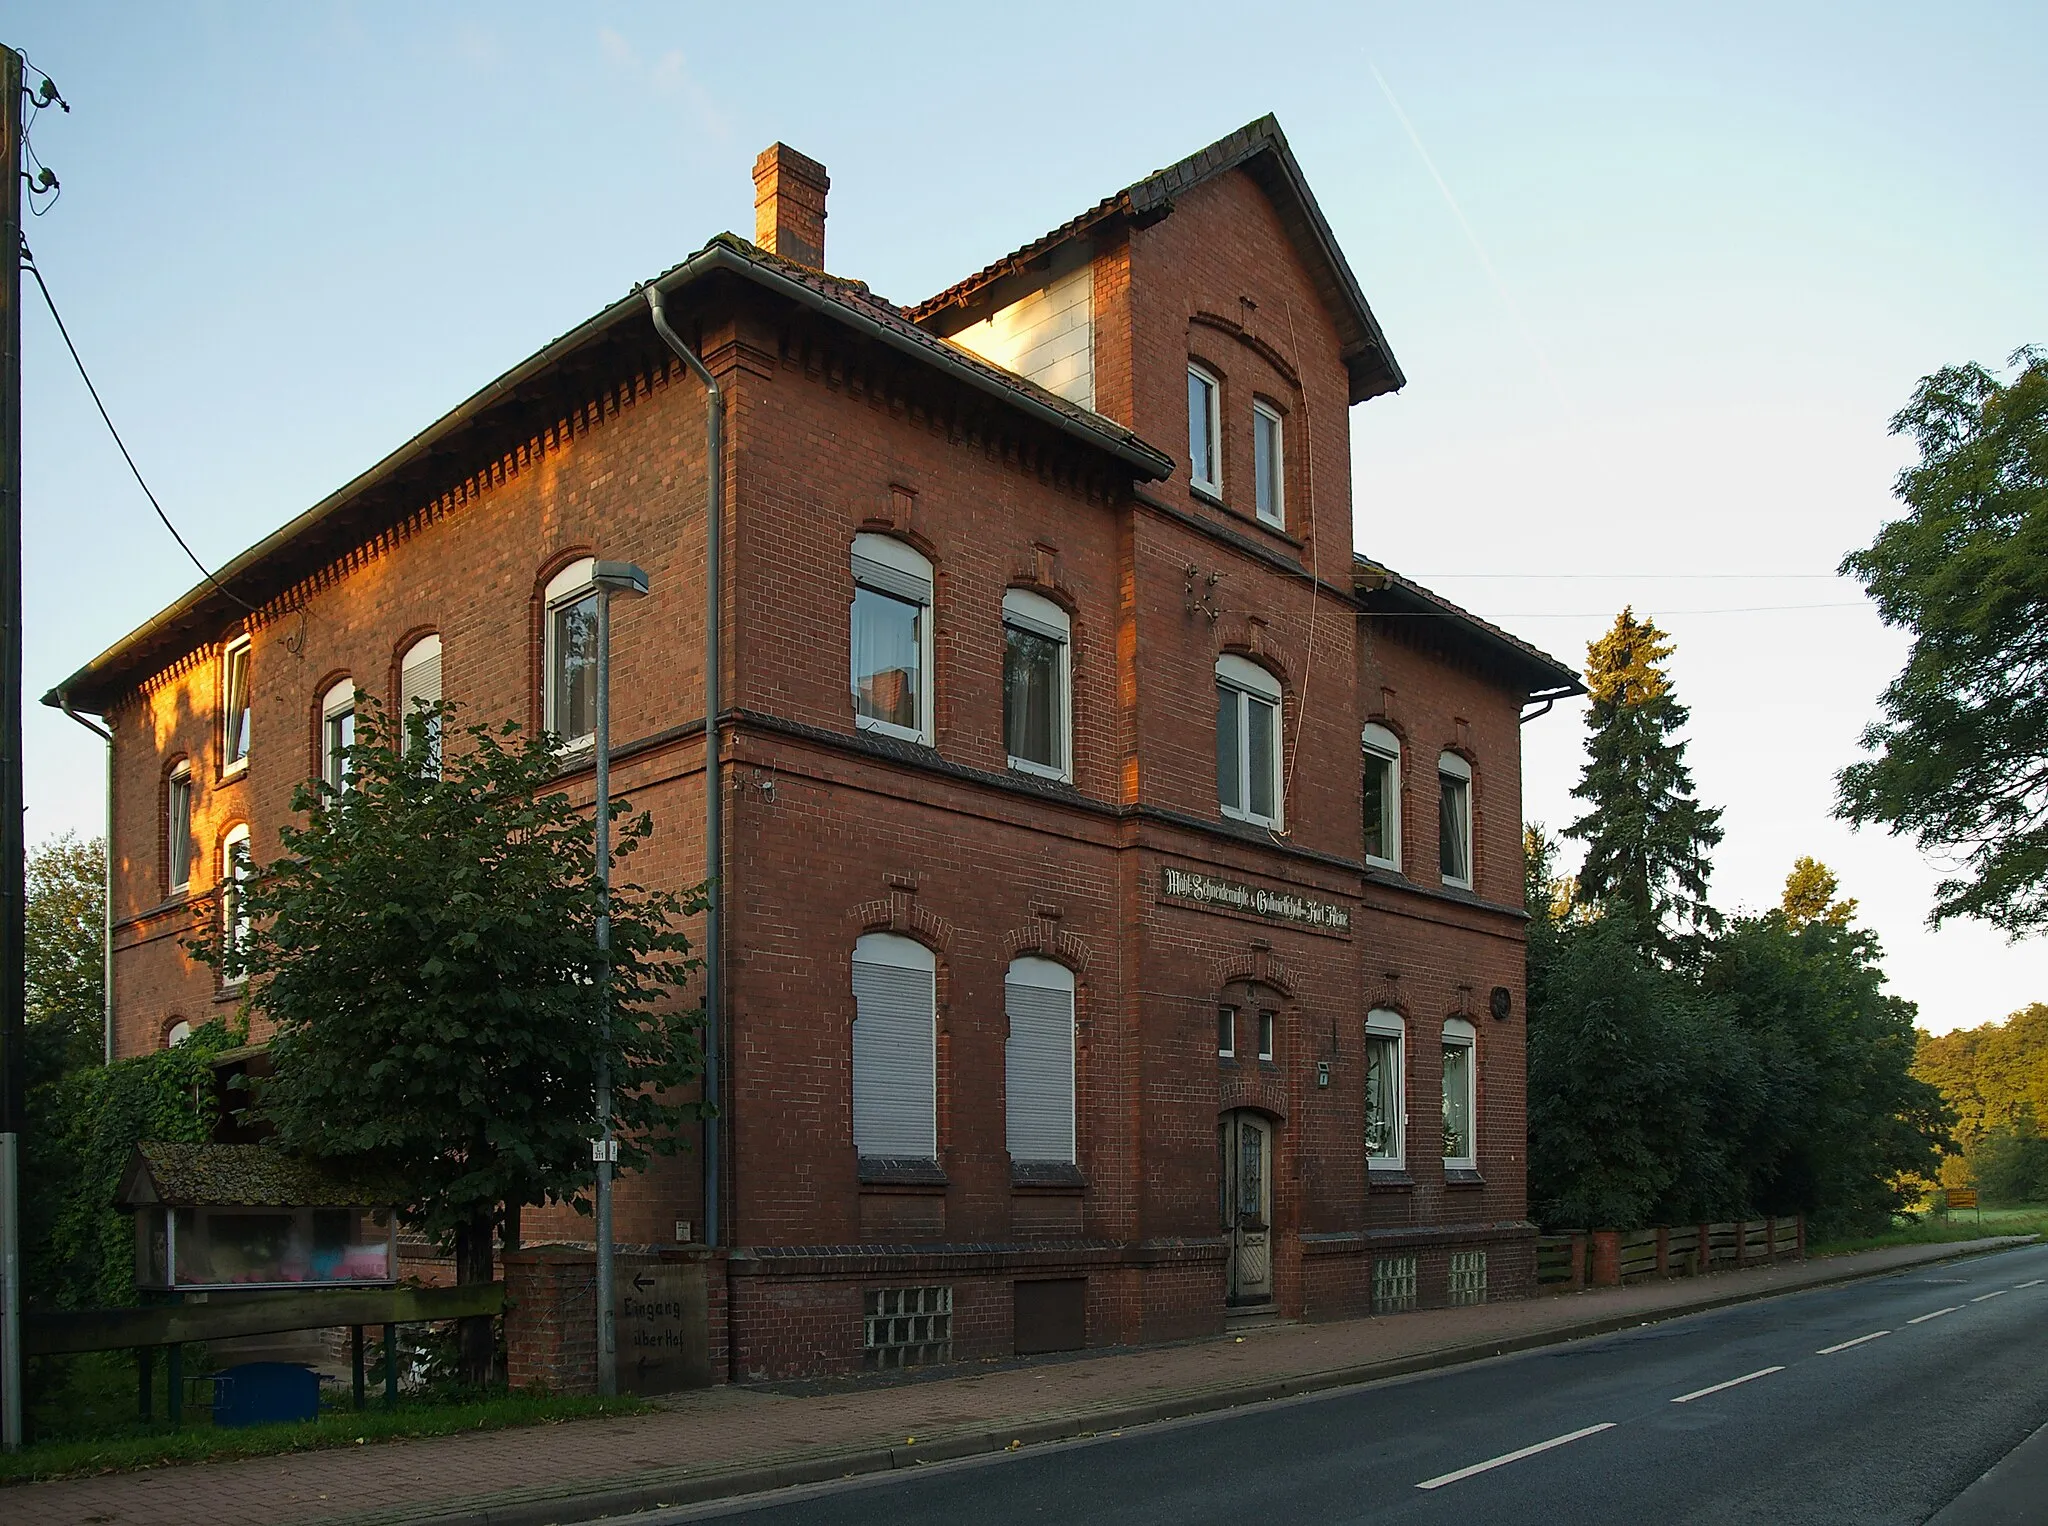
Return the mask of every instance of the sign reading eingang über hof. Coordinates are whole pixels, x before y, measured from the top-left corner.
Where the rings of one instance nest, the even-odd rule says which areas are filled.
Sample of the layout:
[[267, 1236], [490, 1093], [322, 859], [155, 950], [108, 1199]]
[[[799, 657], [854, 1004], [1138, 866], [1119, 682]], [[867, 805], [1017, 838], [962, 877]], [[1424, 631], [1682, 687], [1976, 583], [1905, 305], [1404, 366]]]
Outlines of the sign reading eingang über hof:
[[1351, 931], [1351, 911], [1344, 905], [1288, 890], [1275, 890], [1195, 871], [1161, 866], [1161, 899], [1202, 909], [1232, 912], [1335, 936], [1348, 936]]

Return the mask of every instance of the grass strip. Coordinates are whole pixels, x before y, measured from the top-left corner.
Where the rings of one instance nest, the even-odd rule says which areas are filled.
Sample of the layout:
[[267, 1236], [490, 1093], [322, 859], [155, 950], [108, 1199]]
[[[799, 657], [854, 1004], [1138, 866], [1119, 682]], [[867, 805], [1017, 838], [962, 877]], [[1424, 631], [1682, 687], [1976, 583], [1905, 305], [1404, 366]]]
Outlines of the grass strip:
[[273, 1455], [475, 1431], [550, 1424], [647, 1412], [654, 1407], [636, 1397], [565, 1396], [517, 1394], [481, 1400], [444, 1404], [401, 1404], [397, 1409], [333, 1410], [312, 1421], [228, 1429], [198, 1423], [177, 1431], [99, 1439], [56, 1440], [0, 1456], [0, 1486], [166, 1465]]

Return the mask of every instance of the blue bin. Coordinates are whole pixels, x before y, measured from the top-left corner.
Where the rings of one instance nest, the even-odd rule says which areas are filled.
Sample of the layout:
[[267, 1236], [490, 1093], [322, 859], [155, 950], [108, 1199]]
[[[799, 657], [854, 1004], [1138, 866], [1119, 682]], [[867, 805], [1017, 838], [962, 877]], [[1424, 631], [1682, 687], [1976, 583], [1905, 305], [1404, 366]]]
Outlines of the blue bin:
[[311, 1420], [317, 1417], [319, 1405], [319, 1378], [313, 1369], [295, 1363], [259, 1362], [230, 1367], [216, 1375], [213, 1420], [216, 1427], [238, 1427], [270, 1423]]

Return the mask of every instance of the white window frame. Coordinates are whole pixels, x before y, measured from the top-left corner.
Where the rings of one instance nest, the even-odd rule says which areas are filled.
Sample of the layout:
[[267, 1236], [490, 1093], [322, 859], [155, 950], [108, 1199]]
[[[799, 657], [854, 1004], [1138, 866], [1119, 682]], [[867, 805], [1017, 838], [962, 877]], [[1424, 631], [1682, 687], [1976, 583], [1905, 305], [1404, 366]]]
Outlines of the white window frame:
[[[250, 688], [252, 645], [249, 637], [245, 635], [231, 640], [223, 647], [221, 669], [222, 699], [221, 753], [223, 779], [239, 776], [247, 770], [253, 727], [253, 706]], [[234, 750], [238, 730], [243, 746], [238, 757]], [[237, 695], [236, 668], [240, 667], [239, 695]]]
[[352, 678], [343, 678], [331, 686], [322, 697], [321, 707], [319, 771], [321, 779], [338, 793], [346, 793], [348, 786], [348, 772], [345, 759], [338, 763], [331, 742], [331, 731], [335, 722], [344, 715], [351, 716], [350, 738], [353, 742], [353, 717], [357, 707], [358, 690]]
[[[398, 727], [401, 755], [410, 747], [410, 732], [406, 724], [411, 712], [413, 700], [426, 697], [417, 691], [415, 676], [429, 661], [435, 666], [435, 686], [432, 699], [438, 701], [443, 693], [440, 666], [443, 653], [442, 638], [437, 632], [423, 636], [407, 648], [401, 659], [400, 667]], [[438, 721], [431, 732], [435, 768], [438, 773], [440, 745]]]
[[222, 984], [235, 988], [247, 982], [247, 972], [233, 967], [243, 951], [249, 923], [240, 906], [241, 890], [254, 870], [250, 856], [251, 833], [246, 823], [234, 827], [223, 837], [221, 849], [220, 914], [222, 919], [223, 951]]
[[[194, 792], [193, 771], [188, 759], [175, 765], [167, 775], [163, 827], [166, 852], [166, 874], [170, 893], [175, 895], [189, 890], [193, 860], [196, 856], [193, 841]], [[182, 848], [179, 840], [178, 805], [181, 793], [183, 803]]]
[[[855, 535], [851, 547], [851, 570], [856, 587], [921, 606], [919, 625], [918, 726], [912, 728], [861, 713], [854, 703], [855, 727], [929, 747], [935, 745], [935, 695], [934, 670], [935, 582], [930, 562], [911, 546], [890, 536], [864, 532]], [[853, 704], [855, 634], [852, 624], [856, 601], [849, 601], [849, 702]]]
[[[1055, 706], [1059, 738], [1056, 762], [1052, 766], [1006, 753], [1009, 769], [1064, 782], [1072, 782], [1072, 704], [1071, 621], [1065, 610], [1050, 600], [1029, 590], [1012, 588], [1004, 592], [1002, 610], [1004, 624], [1057, 642], [1058, 650]], [[1009, 702], [1005, 683], [1005, 706]]]
[[[1284, 706], [1280, 684], [1269, 671], [1237, 655], [1227, 653], [1219, 656], [1214, 670], [1218, 686], [1237, 697], [1239, 750], [1236, 758], [1241, 806], [1232, 806], [1218, 799], [1220, 811], [1228, 818], [1279, 830], [1285, 815], [1284, 786]], [[1274, 810], [1270, 818], [1250, 810], [1252, 753], [1249, 722], [1249, 704], [1254, 701], [1269, 703], [1273, 709], [1273, 735], [1271, 792]], [[1215, 741], [1220, 749], [1220, 734]]]
[[855, 945], [852, 963], [923, 977], [931, 996], [930, 1019], [915, 1036], [921, 1073], [911, 1078], [920, 1100], [929, 1103], [922, 1118], [888, 1120], [880, 1117], [862, 1117], [862, 1039], [860, 1010], [861, 973], [854, 971], [854, 1020], [851, 1026], [851, 1130], [854, 1147], [861, 1158], [937, 1160], [936, 991], [936, 959], [931, 950], [913, 940], [894, 934], [876, 933], [862, 936]]
[[[543, 638], [542, 729], [552, 731], [557, 711], [558, 664], [557, 657], [556, 614], [560, 609], [575, 604], [594, 591], [595, 558], [582, 558], [564, 567], [551, 578], [544, 591]], [[565, 754], [594, 747], [594, 731], [574, 737], [558, 737], [558, 748]]]
[[[1286, 520], [1285, 417], [1277, 408], [1262, 400], [1254, 399], [1253, 490], [1254, 512], [1259, 521], [1275, 528], [1284, 529]], [[1273, 502], [1269, 505], [1259, 505], [1258, 444], [1261, 420], [1270, 423], [1273, 459]]]
[[[1374, 1154], [1368, 1142], [1367, 1149], [1368, 1166], [1370, 1171], [1399, 1172], [1405, 1170], [1407, 1056], [1405, 1037], [1405, 1022], [1399, 1013], [1385, 1009], [1374, 1009], [1368, 1013], [1365, 1028], [1368, 1043], [1379, 1041], [1391, 1041], [1394, 1056], [1391, 1095], [1394, 1116], [1389, 1120], [1391, 1151], [1383, 1154]], [[1365, 1074], [1370, 1083], [1370, 1066]]]
[[174, 1048], [188, 1040], [191, 1036], [192, 1028], [190, 1021], [182, 1018], [175, 1022], [166, 1030], [163, 1042], [163, 1048], [168, 1049]]
[[1376, 856], [1365, 852], [1365, 861], [1370, 865], [1399, 872], [1402, 858], [1401, 813], [1402, 776], [1400, 739], [1393, 731], [1377, 723], [1367, 723], [1362, 730], [1361, 743], [1364, 754], [1388, 765], [1389, 785], [1385, 819], [1385, 839], [1392, 851], [1389, 856]]
[[1279, 1012], [1277, 1008], [1265, 1007], [1255, 1007], [1257, 1058], [1260, 1062], [1272, 1063], [1276, 1061]]
[[[1218, 1029], [1218, 1057], [1222, 1059], [1235, 1059], [1237, 1052], [1237, 1034], [1239, 1007], [1232, 1003], [1222, 1002], [1217, 1005]], [[1226, 1013], [1230, 1030], [1228, 1044], [1224, 1043], [1222, 1031]]]
[[[1006, 1147], [1014, 1163], [1074, 1165], [1077, 1161], [1076, 1120], [1077, 1109], [1076, 1036], [1077, 1022], [1076, 981], [1072, 971], [1059, 963], [1039, 957], [1022, 955], [1011, 962], [1005, 980], [1006, 1014], [1009, 1026], [1005, 1049]], [[1012, 1004], [1012, 994], [1020, 990], [1065, 997], [1064, 1054], [1052, 1056], [1053, 1065], [1064, 1070], [1050, 1077], [1050, 1107], [1040, 1127], [1020, 1131], [1018, 1101], [1025, 1068], [1032, 1057], [1019, 1046], [1016, 1012]]]
[[[1440, 838], [1439, 867], [1443, 884], [1469, 891], [1473, 888], [1476, 867], [1472, 825], [1473, 772], [1470, 763], [1457, 753], [1445, 751], [1439, 757], [1439, 778], [1458, 781], [1461, 787], [1457, 792], [1459, 807], [1458, 819], [1452, 824], [1459, 835], [1464, 851], [1466, 874], [1461, 877], [1442, 871]], [[1439, 790], [1439, 812], [1443, 809], [1441, 784]]]
[[[1461, 1018], [1451, 1018], [1444, 1023], [1443, 1044], [1445, 1050], [1461, 1049], [1466, 1053], [1465, 1074], [1466, 1153], [1460, 1156], [1444, 1156], [1444, 1164], [1447, 1169], [1476, 1170], [1478, 1152], [1477, 1067], [1476, 1031], [1471, 1023]], [[1443, 1088], [1446, 1103], [1450, 1101], [1447, 1068]]]
[[1188, 372], [1190, 380], [1200, 380], [1206, 387], [1206, 417], [1204, 421], [1208, 436], [1209, 476], [1201, 476], [1193, 435], [1195, 417], [1191, 398], [1190, 405], [1189, 469], [1191, 486], [1220, 501], [1222, 494], [1223, 460], [1223, 439], [1221, 427], [1221, 381], [1213, 372], [1198, 363], [1190, 362]]

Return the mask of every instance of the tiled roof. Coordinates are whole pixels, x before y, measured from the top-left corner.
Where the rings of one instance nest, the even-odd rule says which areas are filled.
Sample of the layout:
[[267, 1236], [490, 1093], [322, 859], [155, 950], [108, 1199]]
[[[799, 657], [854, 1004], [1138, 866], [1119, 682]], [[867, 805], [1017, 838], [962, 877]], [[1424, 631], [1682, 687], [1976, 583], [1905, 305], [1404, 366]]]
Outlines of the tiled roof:
[[1252, 174], [1269, 196], [1338, 325], [1350, 378], [1353, 403], [1405, 386], [1405, 378], [1275, 118], [1269, 113], [1180, 161], [1154, 173], [907, 311], [912, 320], [929, 325], [1002, 277], [1028, 268], [1052, 249], [1114, 217], [1125, 214], [1141, 224], [1170, 214], [1175, 198], [1223, 173], [1242, 167]]
[[1548, 683], [1532, 688], [1532, 693], [1555, 689], [1566, 695], [1585, 692], [1577, 671], [1534, 646], [1496, 626], [1420, 584], [1363, 555], [1353, 555], [1353, 587], [1368, 614], [1387, 613], [1436, 616], [1468, 637], [1474, 637], [1524, 668], [1531, 679], [1548, 679]]
[[[1148, 452], [1155, 449], [1129, 428], [943, 339], [918, 326], [905, 310], [874, 294], [865, 283], [838, 277], [782, 258], [728, 232], [713, 239], [710, 247], [719, 247], [802, 286], [886, 328], [942, 364], [975, 372], [992, 384], [1018, 393], [1063, 415], [1079, 427], [1102, 435], [1111, 441]], [[1161, 476], [1171, 469], [1171, 461], [1159, 452], [1164, 466]]]
[[273, 1146], [146, 1141], [139, 1144], [122, 1181], [121, 1201], [129, 1206], [152, 1201], [175, 1205], [374, 1207], [398, 1201], [403, 1197], [389, 1186], [362, 1181], [287, 1154]]
[[[556, 374], [608, 364], [669, 364], [649, 321], [640, 285], [484, 387], [382, 460], [230, 562], [44, 695], [44, 703], [58, 707], [68, 695], [79, 709], [100, 713], [119, 695], [186, 653], [217, 639], [248, 611], [282, 595], [302, 578], [356, 549], [445, 491], [449, 479], [464, 474], [458, 460], [488, 461], [529, 437], [543, 409], [551, 422], [562, 404]], [[1141, 479], [1161, 480], [1173, 471], [1172, 458], [1125, 427], [922, 330], [900, 309], [859, 283], [792, 264], [728, 232], [654, 279], [670, 295], [717, 271], [732, 273], [803, 301], [1094, 448], [1106, 451]]]

